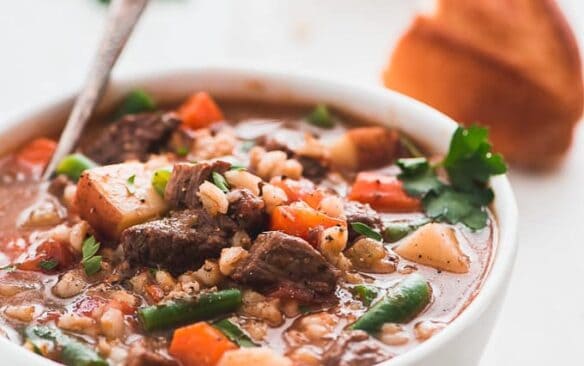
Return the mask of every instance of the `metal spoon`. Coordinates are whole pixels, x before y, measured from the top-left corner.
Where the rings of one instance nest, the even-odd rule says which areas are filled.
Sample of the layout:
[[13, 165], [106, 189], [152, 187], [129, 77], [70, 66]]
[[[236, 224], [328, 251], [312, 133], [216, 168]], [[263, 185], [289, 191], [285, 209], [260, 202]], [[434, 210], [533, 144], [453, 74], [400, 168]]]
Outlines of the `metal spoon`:
[[82, 91], [77, 98], [65, 127], [60, 137], [59, 143], [43, 175], [43, 180], [49, 180], [57, 165], [65, 155], [71, 152], [77, 143], [82, 131], [89, 120], [105, 89], [112, 69], [133, 29], [149, 0], [113, 0], [109, 8], [108, 16], [103, 37]]

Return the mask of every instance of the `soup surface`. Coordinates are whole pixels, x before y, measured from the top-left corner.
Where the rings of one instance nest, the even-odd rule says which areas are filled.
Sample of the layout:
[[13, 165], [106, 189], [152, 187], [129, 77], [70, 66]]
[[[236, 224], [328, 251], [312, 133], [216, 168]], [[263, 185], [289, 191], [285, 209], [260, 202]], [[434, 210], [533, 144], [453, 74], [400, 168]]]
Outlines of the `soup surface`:
[[[400, 132], [372, 125], [321, 106], [316, 108], [231, 101], [214, 102], [205, 92], [194, 95], [177, 108], [157, 109], [146, 94], [134, 91], [110, 117], [96, 122], [84, 136], [76, 153], [64, 159], [51, 182], [41, 183], [39, 178], [54, 149], [54, 140], [37, 139], [0, 161], [0, 334], [43, 356], [68, 365], [182, 365], [186, 366], [273, 365], [371, 365], [390, 359], [420, 344], [448, 325], [474, 297], [488, 269], [497, 231], [491, 215], [482, 207], [480, 227], [431, 214], [431, 202], [415, 193], [404, 177], [405, 166], [438, 161], [439, 157], [426, 156]], [[436, 167], [437, 180], [448, 182], [447, 173]]]

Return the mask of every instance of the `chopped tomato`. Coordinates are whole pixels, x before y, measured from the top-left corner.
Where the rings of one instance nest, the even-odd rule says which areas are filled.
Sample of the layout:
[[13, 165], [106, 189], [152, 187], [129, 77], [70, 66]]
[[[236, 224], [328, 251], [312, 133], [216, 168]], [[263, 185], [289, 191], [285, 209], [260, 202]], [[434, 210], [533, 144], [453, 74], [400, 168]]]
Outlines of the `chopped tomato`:
[[271, 218], [271, 229], [281, 231], [291, 235], [297, 236], [309, 241], [311, 237], [311, 232], [320, 228], [327, 228], [340, 225], [346, 227], [346, 221], [331, 217], [303, 203], [298, 202], [290, 205], [276, 207], [272, 213]]
[[235, 344], [228, 339], [222, 332], [205, 322], [201, 322], [186, 326], [175, 330], [169, 349], [169, 353], [180, 361], [183, 366], [215, 366], [219, 361], [225, 352], [239, 348]]
[[153, 284], [149, 285], [148, 284], [145, 288], [146, 292], [149, 296], [154, 302], [158, 302], [163, 299], [165, 295], [163, 290], [162, 290], [160, 286]]
[[54, 270], [60, 270], [65, 269], [71, 266], [75, 259], [75, 257], [68, 244], [59, 242], [52, 240], [47, 240], [37, 247], [34, 255], [17, 265], [18, 269], [30, 271], [35, 271], [50, 272]]
[[395, 212], [409, 212], [421, 210], [421, 200], [410, 196], [405, 192], [402, 182], [394, 176], [387, 176], [374, 173], [363, 172], [359, 173], [348, 197], [348, 199], [370, 204], [373, 208], [384, 211]]
[[223, 114], [218, 106], [208, 93], [204, 92], [198, 92], [189, 97], [179, 108], [177, 112], [185, 124], [192, 129], [197, 129], [207, 127], [213, 123], [223, 120]]
[[44, 168], [50, 160], [55, 150], [57, 145], [55, 141], [47, 138], [38, 138], [33, 140], [19, 150], [16, 156], [17, 161], [21, 164], [28, 166], [40, 167]]
[[325, 195], [321, 190], [317, 190], [313, 182], [304, 178], [297, 180], [279, 177], [274, 177], [270, 182], [271, 184], [280, 188], [285, 192], [288, 198], [288, 203], [299, 201], [305, 201], [311, 208], [317, 209]]
[[136, 308], [126, 302], [112, 299], [109, 303], [108, 306], [119, 310], [123, 313], [127, 315], [133, 314], [136, 310]]

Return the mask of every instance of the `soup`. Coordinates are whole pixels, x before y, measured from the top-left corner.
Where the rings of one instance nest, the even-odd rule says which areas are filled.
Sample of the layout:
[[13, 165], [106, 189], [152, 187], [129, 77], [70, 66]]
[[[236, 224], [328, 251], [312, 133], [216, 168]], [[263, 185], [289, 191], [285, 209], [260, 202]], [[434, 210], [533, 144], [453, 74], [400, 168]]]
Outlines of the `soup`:
[[48, 138], [37, 139], [2, 159], [0, 167], [0, 298], [2, 335], [34, 352], [67, 365], [182, 365], [186, 366], [275, 365], [373, 365], [406, 352], [444, 329], [473, 299], [487, 273], [497, 237], [496, 222], [486, 207], [492, 199], [487, 177], [505, 172], [499, 156], [492, 153], [481, 128], [458, 129], [447, 157], [429, 156], [397, 130], [376, 126], [320, 105], [312, 107], [227, 100], [215, 101], [205, 92], [196, 93], [178, 107], [158, 108], [147, 94], [136, 90], [111, 115], [95, 122], [82, 138], [77, 152], [63, 159], [49, 183], [39, 179], [56, 145]]

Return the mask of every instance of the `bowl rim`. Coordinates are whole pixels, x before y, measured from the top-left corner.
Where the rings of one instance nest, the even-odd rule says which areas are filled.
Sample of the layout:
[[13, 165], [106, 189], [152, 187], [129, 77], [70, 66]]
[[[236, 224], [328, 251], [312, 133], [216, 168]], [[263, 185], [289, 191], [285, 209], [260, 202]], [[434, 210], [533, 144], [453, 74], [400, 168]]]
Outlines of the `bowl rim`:
[[[268, 69], [251, 66], [216, 65], [214, 66], [202, 66], [185, 69], [158, 69], [145, 74], [112, 80], [109, 86], [104, 99], [116, 99], [122, 90], [128, 90], [135, 85], [156, 85], [164, 80], [207, 79], [243, 80], [258, 81], [268, 86], [279, 85], [296, 93], [302, 100], [305, 93], [333, 97], [338, 94], [346, 96], [361, 96], [360, 100], [373, 105], [374, 101], [389, 106], [390, 112], [400, 111], [415, 115], [426, 116], [428, 121], [417, 127], [405, 126], [398, 121], [398, 128], [416, 139], [426, 138], [433, 141], [428, 143], [434, 148], [444, 152], [447, 142], [442, 138], [451, 135], [458, 124], [442, 113], [412, 98], [378, 85], [368, 85], [347, 81], [341, 81], [309, 72], [279, 68]], [[456, 336], [477, 321], [498, 296], [503, 297], [505, 287], [512, 270], [518, 245], [516, 240], [518, 219], [517, 205], [508, 178], [504, 175], [492, 179], [491, 184], [496, 196], [493, 206], [497, 219], [499, 236], [491, 264], [480, 288], [475, 297], [457, 317], [439, 333], [424, 342], [386, 362], [379, 364], [390, 366], [408, 365], [421, 360], [440, 349], [444, 345], [454, 340]], [[19, 123], [25, 123], [70, 106], [76, 93], [71, 92], [63, 94], [22, 113], [12, 113], [0, 123], [0, 137], [13, 133]], [[21, 360], [26, 360], [33, 365], [43, 365], [56, 364], [51, 361], [23, 349], [21, 345], [0, 337], [0, 349], [4, 349]], [[284, 94], [275, 96], [276, 99], [286, 99], [290, 96]], [[346, 106], [333, 103], [335, 107], [346, 110]], [[273, 98], [273, 95], [265, 94], [265, 99]], [[429, 131], [433, 131], [430, 137]]]

